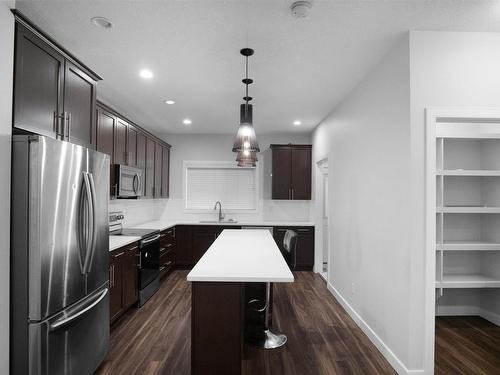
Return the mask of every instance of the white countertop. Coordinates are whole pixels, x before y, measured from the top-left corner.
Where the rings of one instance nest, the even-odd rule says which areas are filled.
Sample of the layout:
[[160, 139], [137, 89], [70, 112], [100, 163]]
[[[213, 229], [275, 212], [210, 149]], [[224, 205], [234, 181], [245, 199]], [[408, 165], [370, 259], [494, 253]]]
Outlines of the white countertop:
[[215, 222], [186, 221], [162, 220], [156, 220], [135, 226], [133, 228], [149, 229], [164, 230], [172, 227], [178, 225], [211, 225], [234, 226], [302, 226], [314, 226], [314, 222], [306, 222], [284, 221], [252, 221], [221, 222], [223, 223]]
[[109, 251], [111, 251], [115, 250], [119, 248], [140, 240], [140, 237], [134, 236], [111, 235], [110, 235], [109, 238]]
[[294, 277], [269, 231], [264, 230], [225, 229], [210, 247], [187, 276], [187, 281], [210, 282], [294, 282]]

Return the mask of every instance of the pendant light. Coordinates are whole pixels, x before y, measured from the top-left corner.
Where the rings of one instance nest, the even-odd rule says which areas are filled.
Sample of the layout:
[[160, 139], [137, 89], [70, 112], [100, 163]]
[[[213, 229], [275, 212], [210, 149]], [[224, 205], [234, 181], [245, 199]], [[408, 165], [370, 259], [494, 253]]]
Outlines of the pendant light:
[[245, 84], [246, 92], [246, 96], [242, 99], [246, 102], [240, 105], [240, 122], [234, 142], [232, 151], [238, 153], [237, 158], [238, 166], [254, 166], [257, 159], [256, 153], [260, 151], [253, 125], [253, 107], [249, 103], [252, 99], [248, 94], [248, 85], [252, 84], [253, 80], [248, 77], [248, 57], [253, 55], [253, 49], [245, 48], [239, 52], [246, 58], [246, 77], [241, 81]]
[[236, 161], [238, 162], [238, 166], [241, 167], [255, 167], [258, 160], [257, 156], [255, 151], [246, 150], [242, 150], [237, 152], [237, 156]]

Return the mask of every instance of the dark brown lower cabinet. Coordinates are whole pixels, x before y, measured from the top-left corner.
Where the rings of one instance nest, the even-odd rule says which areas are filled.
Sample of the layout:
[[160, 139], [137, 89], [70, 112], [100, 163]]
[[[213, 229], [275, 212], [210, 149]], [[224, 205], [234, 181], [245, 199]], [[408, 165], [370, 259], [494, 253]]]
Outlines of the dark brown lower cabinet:
[[219, 226], [194, 226], [192, 234], [192, 257], [191, 264], [195, 265], [200, 259], [216, 239], [222, 230]]
[[276, 243], [282, 252], [284, 252], [283, 243], [285, 232], [289, 229], [295, 231], [298, 235], [296, 251], [296, 263], [294, 271], [309, 271], [313, 270], [314, 264], [314, 227], [274, 227], [274, 238]]
[[160, 235], [160, 273], [162, 278], [169, 274], [173, 269], [176, 263], [175, 260], [176, 251], [175, 226], [162, 231]]
[[135, 243], [110, 252], [110, 320], [112, 324], [117, 319], [129, 308], [137, 302], [138, 294], [138, 269], [137, 265], [138, 257], [138, 245]]
[[192, 230], [193, 226], [187, 225], [178, 225], [175, 227], [176, 243], [176, 253], [175, 258], [177, 267], [183, 269], [187, 269], [192, 267]]
[[110, 291], [110, 321], [112, 322], [118, 318], [122, 314], [123, 310], [122, 283], [122, 265], [121, 258], [123, 254], [120, 250], [112, 252], [110, 256], [109, 267]]
[[[241, 226], [199, 225], [178, 225], [169, 230], [175, 230], [175, 238], [170, 246], [175, 248], [175, 253], [172, 254], [176, 268], [187, 269], [192, 268], [200, 259], [224, 229], [241, 229]], [[284, 235], [287, 229], [294, 230], [298, 235], [296, 254], [296, 266], [293, 270], [312, 271], [314, 266], [314, 227], [291, 227], [274, 227], [274, 239], [281, 251], [283, 251], [283, 241]], [[165, 256], [164, 261], [171, 260]]]

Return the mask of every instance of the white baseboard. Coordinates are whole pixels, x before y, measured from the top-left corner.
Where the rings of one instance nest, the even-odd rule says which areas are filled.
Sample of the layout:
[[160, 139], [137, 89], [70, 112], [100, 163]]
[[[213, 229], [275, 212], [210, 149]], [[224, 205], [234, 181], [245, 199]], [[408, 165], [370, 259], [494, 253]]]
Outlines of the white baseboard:
[[391, 365], [398, 374], [402, 375], [424, 374], [424, 369], [408, 369], [398, 357], [394, 353], [362, 318], [350, 305], [331, 283], [327, 283], [328, 289], [343, 307], [358, 326], [363, 331]]
[[436, 310], [436, 316], [479, 316], [499, 326], [500, 326], [500, 315], [494, 312], [480, 308], [479, 306], [438, 306]]
[[488, 310], [482, 309], [481, 308], [479, 315], [480, 316], [485, 319], [499, 326], [500, 326], [500, 315]]
[[476, 306], [452, 306], [454, 305], [446, 306], [436, 306], [436, 316], [459, 316], [476, 315], [480, 315], [480, 308]]

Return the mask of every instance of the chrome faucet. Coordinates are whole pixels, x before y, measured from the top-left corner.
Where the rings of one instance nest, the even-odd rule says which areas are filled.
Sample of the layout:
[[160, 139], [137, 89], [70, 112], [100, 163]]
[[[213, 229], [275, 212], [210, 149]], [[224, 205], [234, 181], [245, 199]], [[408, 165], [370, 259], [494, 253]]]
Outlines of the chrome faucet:
[[224, 217], [224, 215], [222, 213], [222, 205], [220, 201], [218, 201], [215, 203], [214, 210], [217, 209], [217, 205], [219, 205], [219, 215], [218, 219], [219, 221], [223, 221]]

